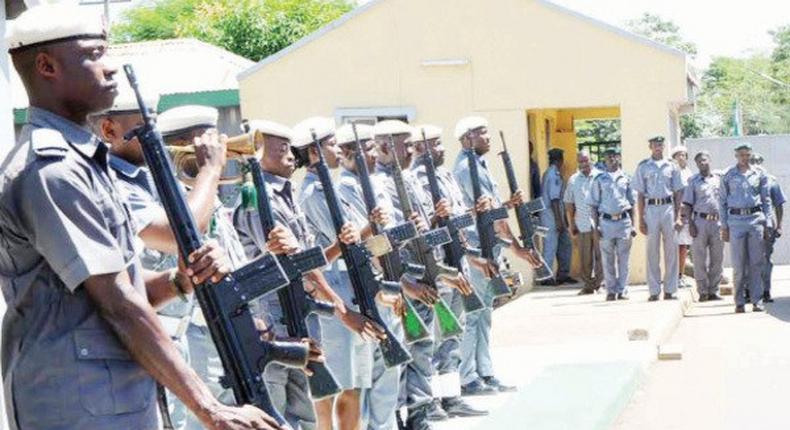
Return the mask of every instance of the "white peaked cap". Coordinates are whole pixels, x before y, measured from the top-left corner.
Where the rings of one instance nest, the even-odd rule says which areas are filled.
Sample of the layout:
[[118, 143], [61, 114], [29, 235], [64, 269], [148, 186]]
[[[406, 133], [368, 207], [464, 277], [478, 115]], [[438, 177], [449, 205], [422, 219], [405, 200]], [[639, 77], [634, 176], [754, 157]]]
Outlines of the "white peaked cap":
[[[352, 125], [350, 124], [345, 124], [337, 129], [335, 137], [338, 144], [342, 145], [344, 144], [355, 143], [355, 138]], [[373, 127], [366, 124], [357, 124], [356, 127], [357, 135], [360, 141], [369, 140], [373, 138]]]
[[197, 105], [186, 105], [170, 109], [160, 114], [157, 119], [157, 125], [160, 132], [163, 136], [178, 134], [193, 128], [201, 127], [210, 128], [216, 127], [218, 122], [218, 110], [212, 107]]
[[10, 51], [21, 48], [47, 44], [75, 39], [107, 39], [108, 32], [106, 21], [98, 9], [81, 7], [74, 3], [65, 2], [54, 4], [42, 2], [21, 13], [17, 18], [9, 23], [6, 34], [6, 42]]
[[484, 127], [488, 127], [488, 122], [485, 118], [478, 116], [472, 116], [461, 119], [456, 125], [454, 137], [459, 140], [463, 137], [470, 131], [480, 128]]
[[688, 154], [688, 148], [682, 145], [680, 145], [675, 147], [674, 147], [671, 152], [671, 157], [673, 157], [677, 154], [681, 152], [684, 152]]
[[312, 133], [315, 132], [318, 141], [320, 141], [335, 134], [336, 126], [334, 119], [329, 117], [311, 117], [300, 122], [293, 127], [293, 136], [292, 147], [299, 149], [307, 146], [313, 143]]
[[[139, 105], [135, 93], [124, 78], [118, 82], [118, 94], [115, 99], [112, 107], [105, 112], [106, 114], [113, 115], [125, 114], [139, 112]], [[147, 108], [152, 112], [156, 112], [160, 98], [158, 93], [144, 91], [142, 95]]]
[[293, 137], [293, 130], [287, 126], [273, 121], [265, 120], [252, 120], [248, 122], [249, 128], [252, 131], [256, 130], [265, 135], [291, 140]]
[[423, 125], [415, 126], [412, 136], [412, 141], [422, 141], [423, 137], [423, 132], [424, 130], [426, 140], [430, 140], [437, 139], [441, 138], [443, 130], [440, 127], [428, 124]]
[[377, 123], [373, 128], [373, 132], [374, 136], [383, 136], [392, 135], [407, 134], [411, 135], [413, 130], [411, 126], [406, 123], [402, 121], [396, 120], [386, 120]]

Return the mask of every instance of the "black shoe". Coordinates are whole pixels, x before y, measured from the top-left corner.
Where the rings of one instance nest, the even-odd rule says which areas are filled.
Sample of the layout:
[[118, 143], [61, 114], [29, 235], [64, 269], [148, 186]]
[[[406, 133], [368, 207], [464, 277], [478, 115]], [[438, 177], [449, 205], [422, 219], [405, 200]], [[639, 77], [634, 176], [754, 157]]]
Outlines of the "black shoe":
[[659, 300], [659, 296], [657, 295], [650, 295], [648, 299], [649, 302], [654, 302]]
[[588, 295], [595, 294], [596, 291], [593, 289], [583, 288], [576, 294], [580, 296], [583, 295]]
[[432, 427], [429, 422], [427, 416], [427, 409], [431, 406], [425, 405], [409, 411], [409, 416], [406, 422], [406, 430], [432, 430]]
[[612, 293], [608, 293], [606, 297], [606, 301], [615, 301], [616, 299], [616, 295]]
[[745, 313], [745, 306], [743, 305], [736, 305], [735, 310], [735, 312], [736, 314], [741, 313]]
[[670, 293], [664, 293], [664, 297], [663, 295], [664, 300], [677, 300], [677, 298], [674, 294]]
[[750, 294], [748, 290], [745, 290], [744, 295], [745, 300], [747, 303], [751, 301]]
[[699, 297], [698, 302], [706, 302], [709, 300], [709, 296], [706, 294], [700, 294]]
[[486, 384], [481, 380], [479, 379], [474, 381], [467, 384], [461, 386], [462, 396], [480, 396], [493, 395], [497, 394], [497, 389]]
[[445, 421], [449, 419], [449, 415], [443, 408], [442, 404], [441, 399], [433, 399], [435, 400], [426, 406], [426, 416], [427, 420], [436, 422], [441, 421]]
[[717, 294], [711, 294], [707, 296], [707, 300], [710, 301], [719, 301], [723, 300], [723, 298]]
[[765, 310], [763, 306], [761, 304], [757, 303], [756, 303], [752, 305], [752, 311], [755, 312], [762, 312]]
[[484, 383], [500, 392], [514, 392], [518, 390], [515, 386], [511, 386], [503, 385], [496, 377], [492, 376], [484, 377], [483, 378]]
[[629, 300], [629, 296], [627, 294], [623, 293], [619, 293], [618, 295], [617, 293], [617, 300]]
[[763, 295], [763, 302], [768, 303], [774, 303], [774, 299], [771, 296], [770, 292], [765, 292]]
[[467, 403], [460, 397], [454, 397], [452, 398], [446, 398], [441, 400], [442, 407], [451, 418], [456, 417], [467, 417], [486, 416], [490, 413], [488, 411], [476, 409]]
[[557, 283], [560, 284], [576, 284], [578, 281], [571, 277], [567, 276], [565, 277], [564, 277], [557, 279]]
[[538, 285], [541, 286], [558, 286], [559, 284], [557, 280], [553, 278], [551, 278], [539, 282]]

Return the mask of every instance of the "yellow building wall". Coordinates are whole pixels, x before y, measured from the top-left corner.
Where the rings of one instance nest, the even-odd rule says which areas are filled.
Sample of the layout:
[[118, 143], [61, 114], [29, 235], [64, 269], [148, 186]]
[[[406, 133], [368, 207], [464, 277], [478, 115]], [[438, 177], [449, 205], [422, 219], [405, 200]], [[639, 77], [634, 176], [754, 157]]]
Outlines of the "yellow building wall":
[[[456, 120], [472, 113], [488, 117], [494, 137], [499, 129], [505, 131], [522, 187], [527, 187], [527, 137], [544, 135], [542, 119], [548, 118], [556, 126], [560, 110], [617, 106], [621, 113], [625, 168], [631, 171], [646, 154], [646, 137], [655, 134], [669, 135], [669, 109], [686, 98], [686, 65], [684, 56], [648, 45], [537, 0], [500, 0], [494, 3], [475, 0], [374, 0], [357, 16], [240, 79], [242, 116], [249, 119], [264, 118], [291, 124], [312, 115], [334, 115], [339, 108], [408, 106], [416, 109], [415, 123], [431, 123], [444, 127], [449, 160], [454, 160], [459, 148], [452, 136]], [[639, 240], [632, 251], [632, 281], [644, 281], [644, 243]], [[507, 191], [502, 164], [494, 159], [501, 145], [495, 136], [490, 161], [503, 194]], [[556, 110], [532, 121], [527, 125], [527, 112], [547, 108]], [[430, 66], [424, 62], [436, 60], [463, 60], [455, 66]], [[536, 152], [541, 168], [545, 170], [546, 150], [537, 144]], [[551, 140], [562, 145], [571, 145], [569, 134]]]

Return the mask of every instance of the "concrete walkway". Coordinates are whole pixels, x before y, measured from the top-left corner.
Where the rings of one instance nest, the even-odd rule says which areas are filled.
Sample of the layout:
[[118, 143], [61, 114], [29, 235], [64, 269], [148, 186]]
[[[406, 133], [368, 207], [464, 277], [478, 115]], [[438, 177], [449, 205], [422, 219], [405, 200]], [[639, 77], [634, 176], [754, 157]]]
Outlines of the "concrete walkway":
[[[490, 397], [471, 398], [472, 404], [491, 410], [491, 416], [482, 418], [456, 419], [434, 425], [437, 430], [481, 429], [562, 429], [587, 430], [609, 428], [628, 403], [644, 377], [646, 369], [657, 359], [657, 346], [670, 336], [692, 301], [692, 292], [686, 289], [680, 291], [681, 300], [648, 303], [646, 286], [631, 288], [629, 301], [605, 302], [605, 295], [577, 296], [577, 289], [563, 288], [539, 288], [494, 312], [493, 353], [497, 376], [505, 382], [519, 387], [518, 392]], [[629, 340], [629, 332], [636, 329], [647, 331], [647, 340]]]

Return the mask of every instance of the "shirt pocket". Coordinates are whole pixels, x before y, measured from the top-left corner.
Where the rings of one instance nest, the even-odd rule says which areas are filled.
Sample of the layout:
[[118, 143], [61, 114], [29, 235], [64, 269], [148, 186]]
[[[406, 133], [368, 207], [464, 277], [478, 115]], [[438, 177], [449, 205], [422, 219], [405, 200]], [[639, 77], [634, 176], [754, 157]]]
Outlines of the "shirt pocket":
[[137, 363], [132, 360], [129, 354], [112, 335], [103, 330], [91, 329], [74, 331], [74, 342], [77, 366], [80, 403], [87, 412], [94, 416], [104, 416], [139, 412], [149, 407], [154, 395], [154, 381]]
[[134, 240], [136, 235], [128, 213], [127, 209], [123, 203], [118, 201], [110, 196], [104, 195], [99, 200], [97, 204], [101, 211], [106, 224], [111, 234], [116, 240], [118, 247], [123, 253], [124, 261], [128, 263], [133, 259], [135, 255]]

